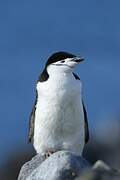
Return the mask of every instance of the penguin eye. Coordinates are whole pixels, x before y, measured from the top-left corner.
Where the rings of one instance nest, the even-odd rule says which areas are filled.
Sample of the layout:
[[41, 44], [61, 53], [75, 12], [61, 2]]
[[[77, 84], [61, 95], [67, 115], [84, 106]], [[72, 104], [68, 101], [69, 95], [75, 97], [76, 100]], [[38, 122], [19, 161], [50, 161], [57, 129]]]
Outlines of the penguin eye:
[[64, 63], [65, 61], [66, 60], [62, 60], [61, 63]]

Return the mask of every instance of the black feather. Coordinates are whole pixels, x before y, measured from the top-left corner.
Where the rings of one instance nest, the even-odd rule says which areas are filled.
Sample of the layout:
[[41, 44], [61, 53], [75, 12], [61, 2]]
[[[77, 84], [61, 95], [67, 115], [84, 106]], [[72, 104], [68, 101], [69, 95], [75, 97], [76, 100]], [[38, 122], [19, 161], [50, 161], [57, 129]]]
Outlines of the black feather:
[[73, 73], [74, 76], [76, 80], [80, 80], [79, 76], [77, 74]]
[[83, 106], [84, 117], [85, 123], [85, 142], [86, 144], [89, 140], [89, 134], [88, 121], [87, 114], [84, 104], [83, 100], [82, 102]]
[[38, 97], [37, 90], [36, 92], [36, 97], [35, 102], [33, 106], [32, 111], [29, 118], [29, 130], [28, 141], [31, 142], [33, 141], [34, 132], [34, 128], [35, 118], [36, 106]]

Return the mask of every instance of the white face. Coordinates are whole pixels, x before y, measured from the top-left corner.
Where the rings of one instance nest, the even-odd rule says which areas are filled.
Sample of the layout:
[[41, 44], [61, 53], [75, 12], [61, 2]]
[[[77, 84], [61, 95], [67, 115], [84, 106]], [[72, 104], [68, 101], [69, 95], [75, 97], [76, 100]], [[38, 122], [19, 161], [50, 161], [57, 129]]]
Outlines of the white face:
[[73, 57], [75, 58], [67, 58], [53, 63], [49, 65], [48, 66], [47, 68], [48, 72], [54, 71], [55, 73], [55, 71], [60, 72], [66, 73], [67, 72], [72, 72], [75, 66], [80, 63], [83, 59], [78, 57]]

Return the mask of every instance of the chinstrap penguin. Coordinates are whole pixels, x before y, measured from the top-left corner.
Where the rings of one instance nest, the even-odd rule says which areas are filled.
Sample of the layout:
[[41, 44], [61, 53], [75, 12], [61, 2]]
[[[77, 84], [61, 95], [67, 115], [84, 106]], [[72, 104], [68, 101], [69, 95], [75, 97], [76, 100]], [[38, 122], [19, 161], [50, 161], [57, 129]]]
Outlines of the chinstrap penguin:
[[78, 75], [73, 72], [74, 68], [83, 61], [83, 58], [66, 52], [59, 52], [52, 54], [48, 59], [42, 72], [38, 79], [36, 87], [36, 99], [30, 116], [29, 133], [29, 142], [32, 142], [35, 149], [37, 153], [40, 153], [46, 156], [59, 150], [68, 150], [76, 153], [81, 155], [84, 147], [85, 143], [88, 142], [89, 136], [88, 123], [86, 110], [83, 102], [82, 93], [82, 86], [81, 81]]

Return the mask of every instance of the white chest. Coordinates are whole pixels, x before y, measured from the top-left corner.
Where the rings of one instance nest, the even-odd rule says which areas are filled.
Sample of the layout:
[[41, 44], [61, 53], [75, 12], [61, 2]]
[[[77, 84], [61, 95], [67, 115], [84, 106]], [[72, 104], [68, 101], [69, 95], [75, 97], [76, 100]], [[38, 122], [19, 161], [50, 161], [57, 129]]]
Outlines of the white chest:
[[43, 153], [48, 150], [51, 149], [59, 150], [60, 149], [65, 149], [74, 151], [80, 154], [82, 150], [84, 145], [84, 118], [81, 97], [81, 86], [80, 81], [75, 80], [73, 76], [70, 73], [70, 76], [62, 75], [64, 76], [52, 77], [48, 79], [49, 80], [41, 83], [38, 83], [37, 87], [38, 95], [38, 101], [36, 107], [35, 123], [34, 136], [34, 144], [35, 148], [38, 153]]

